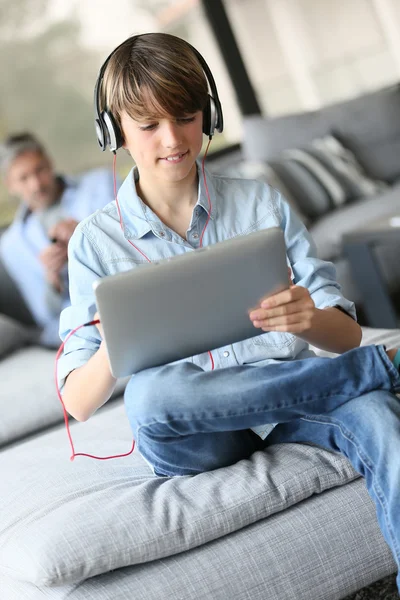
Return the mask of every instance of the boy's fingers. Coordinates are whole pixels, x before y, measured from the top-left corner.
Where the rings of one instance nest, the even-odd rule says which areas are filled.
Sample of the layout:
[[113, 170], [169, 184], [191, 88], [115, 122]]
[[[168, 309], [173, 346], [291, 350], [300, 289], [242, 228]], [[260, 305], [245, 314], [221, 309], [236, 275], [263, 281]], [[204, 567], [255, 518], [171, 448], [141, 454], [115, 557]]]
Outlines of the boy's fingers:
[[301, 286], [295, 285], [291, 285], [288, 289], [273, 295], [261, 300], [260, 307], [270, 309], [281, 305], [291, 303], [304, 298], [311, 297], [307, 289]]
[[261, 320], [273, 317], [280, 317], [292, 314], [298, 313], [300, 314], [305, 311], [313, 307], [313, 302], [311, 301], [306, 303], [305, 301], [298, 301], [285, 304], [281, 305], [274, 308], [265, 309], [261, 308], [255, 310], [250, 313], [250, 320]]
[[283, 317], [279, 316], [258, 320], [253, 321], [253, 325], [258, 328], [268, 328], [278, 326], [286, 326], [296, 324], [305, 324], [311, 322], [312, 315], [312, 311], [305, 311], [303, 312], [294, 313], [286, 315]]

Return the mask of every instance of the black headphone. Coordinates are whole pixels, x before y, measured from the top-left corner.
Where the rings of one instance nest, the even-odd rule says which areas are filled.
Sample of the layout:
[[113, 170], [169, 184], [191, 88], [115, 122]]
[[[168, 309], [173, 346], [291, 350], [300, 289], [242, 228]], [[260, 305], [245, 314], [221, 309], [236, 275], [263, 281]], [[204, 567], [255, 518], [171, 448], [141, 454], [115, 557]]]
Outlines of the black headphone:
[[[113, 55], [126, 41], [115, 48], [105, 61], [100, 69], [94, 90], [94, 102], [95, 126], [98, 143], [103, 152], [108, 145], [111, 151], [115, 153], [117, 149], [121, 147], [123, 143], [123, 135], [112, 114], [106, 109], [101, 112], [100, 105], [100, 89], [106, 67], [110, 59]], [[203, 111], [203, 133], [211, 139], [216, 129], [219, 133], [223, 131], [223, 118], [222, 107], [218, 95], [216, 84], [210, 69], [201, 54], [192, 46], [186, 41], [198, 59], [207, 79], [211, 94], [208, 94], [208, 98], [207, 103]], [[142, 34], [129, 38], [133, 41], [135, 38], [142, 37], [150, 34]]]

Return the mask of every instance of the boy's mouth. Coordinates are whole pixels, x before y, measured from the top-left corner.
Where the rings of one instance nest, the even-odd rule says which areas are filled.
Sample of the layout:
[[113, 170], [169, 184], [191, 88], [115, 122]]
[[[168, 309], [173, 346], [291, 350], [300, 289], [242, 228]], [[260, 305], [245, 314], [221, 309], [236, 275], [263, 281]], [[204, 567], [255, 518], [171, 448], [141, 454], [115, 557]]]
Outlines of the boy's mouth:
[[177, 163], [181, 161], [188, 153], [188, 151], [187, 151], [183, 153], [177, 153], [161, 159], [169, 163]]

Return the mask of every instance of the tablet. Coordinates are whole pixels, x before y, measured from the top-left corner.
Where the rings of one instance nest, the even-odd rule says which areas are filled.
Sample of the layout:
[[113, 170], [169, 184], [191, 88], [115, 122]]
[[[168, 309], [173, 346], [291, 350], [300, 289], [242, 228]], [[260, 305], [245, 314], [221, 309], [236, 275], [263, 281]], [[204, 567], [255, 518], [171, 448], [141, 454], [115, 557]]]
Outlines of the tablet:
[[186, 358], [259, 335], [261, 330], [255, 328], [249, 318], [249, 311], [259, 305], [261, 299], [289, 287], [289, 282], [283, 231], [277, 227], [267, 229], [224, 241], [155, 263], [140, 266], [128, 271], [99, 279], [93, 285], [98, 309], [103, 329], [112, 374], [116, 377], [126, 376], [142, 370]]

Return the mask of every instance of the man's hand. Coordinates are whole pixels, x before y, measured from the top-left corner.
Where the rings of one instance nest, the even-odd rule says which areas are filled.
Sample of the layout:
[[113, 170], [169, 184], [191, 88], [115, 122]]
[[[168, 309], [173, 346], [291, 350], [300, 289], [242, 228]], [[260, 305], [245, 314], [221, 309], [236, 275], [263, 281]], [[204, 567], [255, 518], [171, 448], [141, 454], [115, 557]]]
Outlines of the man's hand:
[[250, 317], [255, 327], [260, 329], [265, 332], [276, 331], [297, 334], [305, 333], [311, 329], [316, 310], [314, 302], [311, 297], [309, 292], [306, 288], [292, 284], [291, 279], [291, 274], [289, 269], [290, 286], [288, 289], [274, 295], [268, 297], [261, 301], [260, 306], [250, 312]]
[[62, 243], [67, 245], [78, 223], [76, 220], [69, 218], [58, 222], [58, 223], [49, 229], [48, 234], [49, 238], [57, 240], [58, 243]]
[[67, 261], [67, 248], [64, 244], [60, 243], [55, 243], [48, 246], [40, 253], [39, 258], [46, 270], [54, 272], [59, 273], [62, 268]]
[[68, 254], [67, 256], [68, 243], [78, 223], [73, 219], [65, 219], [60, 221], [55, 225], [49, 229], [48, 234], [49, 238], [55, 241], [40, 253], [39, 258], [45, 269], [45, 275], [48, 282], [61, 294], [63, 290], [62, 280], [60, 274], [62, 269], [67, 262]]
[[55, 243], [45, 248], [40, 254], [39, 259], [44, 267], [45, 269], [45, 275], [48, 282], [60, 293], [63, 291], [60, 273], [62, 268], [67, 263], [67, 245], [60, 243]]

